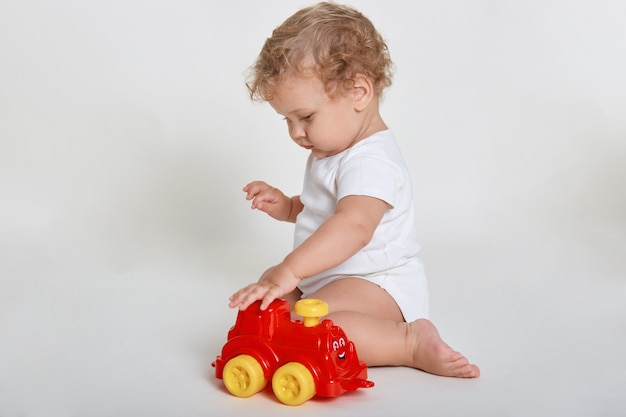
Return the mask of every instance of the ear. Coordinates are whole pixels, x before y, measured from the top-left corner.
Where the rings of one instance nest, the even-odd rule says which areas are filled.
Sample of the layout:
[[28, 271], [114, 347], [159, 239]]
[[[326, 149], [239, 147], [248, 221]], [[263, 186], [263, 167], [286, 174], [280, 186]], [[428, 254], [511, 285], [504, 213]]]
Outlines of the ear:
[[374, 97], [374, 91], [372, 82], [369, 78], [362, 74], [356, 74], [353, 80], [353, 85], [351, 89], [350, 88], [350, 93], [353, 99], [353, 106], [355, 111], [360, 112], [364, 110], [370, 103]]

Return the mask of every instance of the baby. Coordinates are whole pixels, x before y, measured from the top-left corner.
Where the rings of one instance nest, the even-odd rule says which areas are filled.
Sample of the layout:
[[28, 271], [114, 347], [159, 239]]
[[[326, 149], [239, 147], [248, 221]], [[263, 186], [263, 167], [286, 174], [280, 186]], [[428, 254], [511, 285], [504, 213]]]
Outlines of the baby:
[[257, 300], [262, 300], [261, 308], [265, 309], [275, 298], [286, 298], [293, 304], [302, 297], [322, 299], [330, 305], [329, 319], [341, 326], [355, 343], [361, 359], [371, 366], [408, 366], [438, 375], [460, 377], [479, 377], [479, 368], [446, 344], [428, 318], [428, 290], [417, 241], [410, 178], [402, 156], [394, 137], [379, 113], [379, 103], [383, 89], [391, 84], [391, 62], [386, 44], [369, 19], [350, 7], [325, 2], [298, 11], [275, 30], [266, 41], [252, 70], [248, 86], [252, 100], [267, 101], [285, 120], [292, 140], [310, 153], [306, 167], [302, 194], [290, 197], [262, 181], [254, 181], [243, 188], [253, 207], [278, 220], [295, 223], [294, 249], [278, 264], [265, 271], [257, 282], [242, 288], [230, 297], [230, 307], [244, 309]]

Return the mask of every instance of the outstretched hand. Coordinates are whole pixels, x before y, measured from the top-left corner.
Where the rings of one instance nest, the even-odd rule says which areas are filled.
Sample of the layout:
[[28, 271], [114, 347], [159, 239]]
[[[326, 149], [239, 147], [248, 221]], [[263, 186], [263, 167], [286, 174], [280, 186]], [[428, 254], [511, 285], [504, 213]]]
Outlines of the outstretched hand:
[[262, 300], [260, 310], [264, 310], [269, 306], [271, 302], [293, 291], [301, 280], [284, 263], [280, 263], [264, 272], [258, 282], [247, 286], [239, 290], [229, 298], [229, 307], [233, 308], [237, 307], [241, 310], [245, 310], [249, 305], [258, 300]]
[[254, 181], [245, 186], [243, 190], [246, 194], [246, 200], [252, 200], [251, 208], [263, 211], [275, 219], [282, 221], [286, 221], [290, 218], [292, 207], [292, 200], [279, 190], [262, 181]]

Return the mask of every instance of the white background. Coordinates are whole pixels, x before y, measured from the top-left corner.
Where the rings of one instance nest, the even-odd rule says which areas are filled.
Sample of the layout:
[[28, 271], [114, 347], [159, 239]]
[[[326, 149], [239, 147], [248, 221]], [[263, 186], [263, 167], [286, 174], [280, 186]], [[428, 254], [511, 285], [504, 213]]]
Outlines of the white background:
[[293, 195], [299, 192], [306, 153], [290, 142], [283, 121], [265, 104], [251, 104], [244, 88], [245, 73], [271, 30], [306, 2], [294, 1], [150, 1], [0, 0], [0, 416], [154, 416], [288, 415], [431, 416], [617, 416], [626, 413], [626, 126], [626, 5], [621, 1], [393, 1], [355, 0], [351, 3], [371, 18], [387, 41], [397, 69], [393, 86], [386, 92], [382, 109], [385, 120], [395, 132], [413, 175], [418, 222], [431, 289], [432, 318], [446, 340], [482, 367], [482, 378], [470, 381], [442, 378], [403, 368], [370, 369], [376, 388], [330, 400], [314, 400], [296, 409], [280, 405], [266, 392], [244, 401], [226, 394], [210, 367], [236, 314], [227, 308], [227, 296], [288, 253], [292, 229], [250, 209], [240, 188], [252, 179], [263, 179]]

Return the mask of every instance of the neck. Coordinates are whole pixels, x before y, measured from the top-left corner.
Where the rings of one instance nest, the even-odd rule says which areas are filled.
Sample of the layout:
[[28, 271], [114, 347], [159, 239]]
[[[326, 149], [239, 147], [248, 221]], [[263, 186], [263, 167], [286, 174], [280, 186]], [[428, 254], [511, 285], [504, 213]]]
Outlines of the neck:
[[372, 103], [362, 111], [363, 119], [362, 127], [360, 137], [363, 138], [369, 137], [375, 133], [388, 129], [388, 128], [381, 116], [379, 110], [378, 100], [372, 100]]

